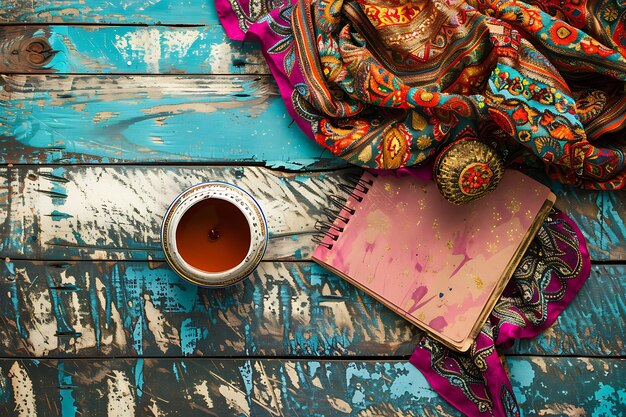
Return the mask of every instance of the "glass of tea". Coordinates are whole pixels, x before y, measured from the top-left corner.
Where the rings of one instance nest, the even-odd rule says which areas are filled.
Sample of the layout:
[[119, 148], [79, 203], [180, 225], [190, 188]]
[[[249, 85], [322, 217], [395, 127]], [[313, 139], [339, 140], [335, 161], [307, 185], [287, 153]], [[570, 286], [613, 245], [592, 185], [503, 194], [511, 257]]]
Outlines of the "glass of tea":
[[168, 263], [182, 278], [199, 285], [209, 287], [221, 287], [237, 283], [249, 275], [258, 265], [264, 255], [268, 240], [267, 223], [260, 206], [252, 196], [242, 189], [232, 184], [216, 181], [198, 184], [182, 192], [171, 204], [164, 216], [161, 232], [161, 242]]

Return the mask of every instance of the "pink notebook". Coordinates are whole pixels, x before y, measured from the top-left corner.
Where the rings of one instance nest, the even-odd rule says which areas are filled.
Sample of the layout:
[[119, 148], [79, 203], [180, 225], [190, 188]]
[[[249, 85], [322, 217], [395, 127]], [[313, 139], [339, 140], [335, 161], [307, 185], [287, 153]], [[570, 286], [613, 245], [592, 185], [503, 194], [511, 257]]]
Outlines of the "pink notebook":
[[463, 206], [452, 205], [441, 196], [434, 182], [412, 176], [394, 177], [364, 173], [352, 195], [345, 203], [313, 254], [313, 260], [341, 276], [451, 348], [461, 351], [467, 350], [477, 335], [527, 247], [555, 201], [555, 197], [547, 187], [514, 170], [507, 170], [498, 188], [485, 197]]

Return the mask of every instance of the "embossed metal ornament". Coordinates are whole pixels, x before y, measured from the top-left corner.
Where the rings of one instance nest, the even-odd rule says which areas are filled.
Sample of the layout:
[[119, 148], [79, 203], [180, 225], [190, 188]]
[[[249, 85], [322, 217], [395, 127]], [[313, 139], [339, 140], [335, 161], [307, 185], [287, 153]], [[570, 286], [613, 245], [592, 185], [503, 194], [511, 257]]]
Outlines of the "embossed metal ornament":
[[452, 144], [443, 150], [436, 159], [434, 167], [434, 175], [439, 191], [447, 200], [456, 205], [466, 204], [487, 194], [495, 188], [502, 178], [504, 171], [503, 163], [497, 152], [484, 143], [477, 140], [463, 140]]

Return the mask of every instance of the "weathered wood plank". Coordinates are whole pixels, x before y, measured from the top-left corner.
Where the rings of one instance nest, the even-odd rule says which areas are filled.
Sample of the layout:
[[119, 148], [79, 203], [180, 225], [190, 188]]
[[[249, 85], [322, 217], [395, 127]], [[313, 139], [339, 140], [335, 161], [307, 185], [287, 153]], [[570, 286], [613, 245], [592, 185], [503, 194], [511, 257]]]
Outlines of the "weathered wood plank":
[[[0, 161], [7, 163], [51, 163], [200, 162], [257, 163], [292, 169], [318, 169], [343, 166], [344, 162], [332, 156], [310, 140], [291, 122], [273, 83], [269, 78], [211, 76], [207, 77], [95, 76], [3, 76], [0, 106]], [[626, 241], [625, 222], [619, 215], [623, 210], [624, 193], [605, 193], [574, 190], [551, 183], [560, 197], [559, 206], [574, 217], [587, 236], [594, 259], [625, 260], [626, 254], [621, 242]]]
[[[269, 70], [257, 44], [253, 42], [242, 42], [232, 41], [227, 38], [221, 25], [215, 24], [210, 26], [184, 27], [87, 26], [0, 26], [0, 73], [87, 73], [178, 74], [182, 73], [221, 74], [268, 74]], [[34, 40], [42, 41], [43, 47], [34, 47], [30, 44]]]
[[561, 313], [554, 325], [536, 338], [519, 341], [506, 352], [513, 354], [548, 355], [597, 356], [626, 356], [625, 338], [626, 332], [626, 265], [594, 265], [588, 280], [567, 309]]
[[36, 259], [109, 259], [164, 260], [160, 244], [160, 228], [165, 211], [174, 198], [185, 189], [200, 182], [218, 180], [236, 184], [249, 192], [257, 199], [267, 218], [270, 238], [265, 260], [303, 259], [309, 257], [314, 245], [312, 239], [317, 232], [314, 227], [317, 220], [324, 219], [323, 210], [328, 204], [328, 196], [332, 194], [343, 195], [337, 186], [356, 171], [346, 170], [300, 174], [279, 172], [259, 167], [200, 167], [90, 166], [62, 167], [17, 167], [0, 169], [0, 235], [3, 239], [0, 243], [0, 252], [4, 257]]
[[[259, 167], [242, 167], [93, 166], [17, 167], [0, 169], [0, 187], [7, 191], [0, 195], [0, 219], [4, 240], [0, 247], [4, 256], [34, 259], [75, 259], [79, 256], [90, 259], [163, 259], [159, 244], [159, 230], [164, 210], [180, 191], [196, 183], [213, 179], [235, 183], [247, 189], [260, 199], [269, 216], [270, 230], [274, 236], [267, 259], [307, 259], [311, 251], [315, 220], [323, 219], [322, 212], [328, 203], [327, 195], [340, 193], [338, 184], [347, 182], [346, 175], [353, 169], [301, 174], [283, 174]], [[603, 201], [610, 198], [614, 205], [626, 197], [623, 193], [577, 192], [556, 189], [560, 199], [558, 205], [577, 221], [586, 236], [593, 260], [624, 260], [626, 256], [622, 239], [624, 226], [619, 217], [603, 211]], [[611, 239], [604, 239], [610, 232], [614, 234]], [[607, 224], [610, 217], [613, 225]]]
[[[43, 360], [0, 360], [0, 414], [24, 417], [58, 417], [131, 415], [168, 416], [300, 416], [323, 417], [334, 416], [373, 417], [460, 416], [458, 412], [437, 395], [418, 371], [404, 360], [362, 361], [336, 361], [219, 359], [197, 358], [193, 359]], [[625, 411], [626, 361], [618, 359], [600, 359], [537, 357], [507, 357], [514, 391], [524, 416], [621, 416]]]
[[167, 76], [0, 76], [0, 163], [50, 163], [201, 162], [222, 161], [232, 163], [254, 163], [297, 170], [345, 166], [344, 162], [306, 137], [288, 115], [274, 83], [269, 77], [243, 76]]
[[626, 192], [621, 191], [619, 192], [602, 194], [602, 211], [600, 215], [601, 221], [601, 243], [603, 251], [608, 259], [621, 260], [626, 259]]
[[218, 23], [217, 15], [213, 2], [204, 0], [171, 0], [151, 1], [125, 0], [110, 1], [96, 0], [0, 0], [0, 23], [98, 23], [121, 24], [142, 24], [185, 25], [214, 24]]
[[574, 218], [586, 237], [590, 252], [594, 260], [603, 260], [622, 261], [626, 260], [626, 208], [626, 194], [622, 191], [603, 192], [574, 189], [544, 178], [543, 180], [558, 196], [557, 206]]
[[[1, 96], [7, 100], [0, 104], [0, 161], [8, 163], [50, 163], [197, 162], [212, 161], [258, 163], [295, 169], [318, 169], [345, 165], [304, 136], [287, 115], [273, 83], [269, 78], [239, 77], [167, 77], [165, 84], [162, 77], [98, 76], [4, 76]], [[625, 222], [619, 215], [625, 198], [623, 193], [584, 192], [552, 184], [560, 197], [558, 205], [576, 219], [587, 237], [594, 259], [625, 260], [626, 250], [620, 246], [626, 241]]]
[[262, 263], [249, 280], [238, 285], [218, 290], [201, 288], [180, 279], [163, 263], [109, 262], [50, 263], [23, 261], [3, 262], [0, 275], [0, 356], [210, 356], [271, 356], [304, 355], [308, 356], [409, 355], [417, 342], [418, 330], [398, 316], [342, 279], [311, 263]]
[[553, 181], [546, 181], [551, 188], [558, 196], [557, 206], [574, 218], [587, 240], [588, 247], [593, 259], [599, 260], [622, 261], [626, 260], [626, 193], [622, 191], [611, 191], [603, 192], [582, 190], [564, 186]]
[[[4, 261], [0, 271], [0, 356], [250, 356], [345, 356], [410, 355], [419, 337], [417, 329], [342, 279], [311, 263], [263, 263], [247, 282], [221, 290], [202, 289], [178, 278], [165, 264], [136, 262], [78, 262]], [[626, 266], [595, 266], [591, 278], [553, 327], [537, 338], [518, 343], [507, 353], [539, 355], [626, 356], [624, 343], [626, 308], [624, 281]]]

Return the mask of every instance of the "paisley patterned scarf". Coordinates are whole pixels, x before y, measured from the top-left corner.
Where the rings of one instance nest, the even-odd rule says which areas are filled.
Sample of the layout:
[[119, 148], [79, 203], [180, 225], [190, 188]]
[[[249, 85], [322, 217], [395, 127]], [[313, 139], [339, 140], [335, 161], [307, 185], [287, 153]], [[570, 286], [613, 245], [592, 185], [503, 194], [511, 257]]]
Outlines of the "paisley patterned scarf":
[[[626, 4], [617, 0], [552, 0], [523, 2], [488, 0], [415, 0], [363, 1], [323, 0], [215, 0], [220, 19], [229, 37], [239, 40], [253, 38], [258, 40], [290, 114], [304, 132], [338, 156], [366, 168], [400, 168], [424, 163], [453, 142], [477, 138], [497, 148], [508, 164], [542, 166], [552, 178], [593, 189], [619, 189], [626, 183], [624, 151], [626, 147]], [[442, 397], [469, 416], [520, 416], [511, 386], [495, 347], [509, 347], [515, 339], [534, 337], [552, 324], [582, 286], [590, 272], [590, 260], [583, 237], [574, 222], [555, 210], [540, 230], [473, 346], [465, 353], [454, 352], [425, 336], [410, 359]], [[431, 175], [431, 169], [400, 170], [418, 175]]]
[[549, 175], [563, 182], [595, 189], [619, 189], [625, 185], [626, 113], [626, 3], [618, 0], [532, 0], [528, 2], [493, 0], [358, 0], [216, 0], [217, 9], [227, 34], [234, 39], [258, 38], [291, 116], [306, 133], [335, 154], [358, 166], [373, 168], [395, 168], [419, 164], [435, 155], [445, 144], [475, 137], [496, 147], [509, 164], [544, 165]]
[[414, 352], [410, 360], [424, 375], [434, 389], [444, 398], [468, 416], [520, 417], [520, 413], [507, 374], [496, 349], [510, 347], [516, 339], [535, 337], [550, 326], [572, 300], [590, 274], [590, 261], [584, 240], [575, 224], [561, 212], [554, 211], [543, 224], [485, 325], [468, 352], [462, 353], [454, 352], [428, 337], [423, 338]]

